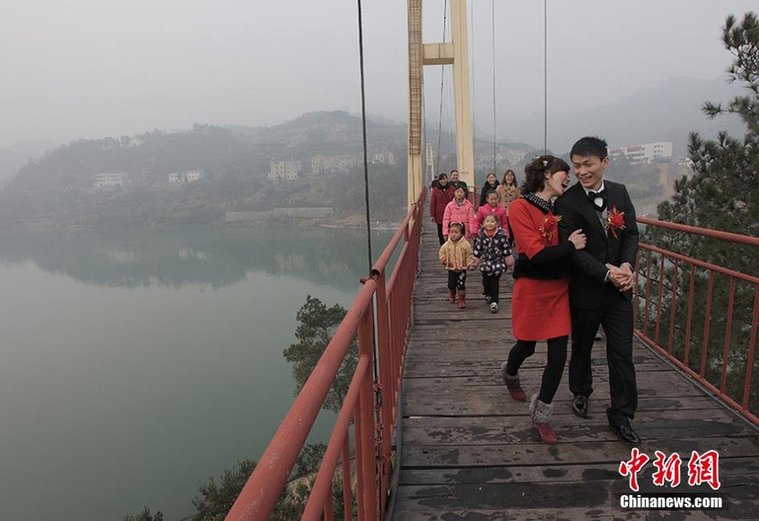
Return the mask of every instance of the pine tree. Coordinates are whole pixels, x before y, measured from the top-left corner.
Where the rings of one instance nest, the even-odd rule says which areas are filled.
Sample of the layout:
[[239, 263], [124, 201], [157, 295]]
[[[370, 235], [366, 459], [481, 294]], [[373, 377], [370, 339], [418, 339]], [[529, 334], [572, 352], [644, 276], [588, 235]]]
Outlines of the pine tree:
[[141, 513], [137, 514], [133, 514], [127, 515], [123, 517], [123, 521], [163, 521], [163, 515], [159, 510], [154, 514], [152, 514], [149, 508], [146, 505]]
[[[694, 165], [694, 175], [678, 180], [673, 200], [659, 204], [658, 211], [661, 219], [737, 233], [759, 236], [759, 191], [756, 184], [759, 177], [759, 21], [754, 13], [748, 12], [739, 24], [734, 15], [728, 16], [723, 29], [723, 43], [735, 58], [728, 70], [729, 82], [741, 82], [747, 91], [745, 95], [735, 97], [724, 106], [720, 103], [705, 102], [701, 110], [711, 119], [725, 113], [737, 115], [747, 127], [747, 132], [741, 141], [722, 132], [715, 140], [704, 140], [695, 132], [690, 134], [689, 153]], [[710, 258], [712, 254], [701, 245], [695, 244], [690, 248], [691, 252], [702, 253]], [[715, 261], [726, 260], [720, 258], [725, 252], [718, 252]], [[756, 258], [753, 265], [742, 265], [756, 269]], [[741, 261], [737, 256], [730, 261]]]
[[[296, 383], [296, 394], [300, 391], [324, 352], [328, 344], [346, 313], [345, 309], [338, 304], [328, 307], [317, 298], [308, 295], [306, 302], [297, 313], [298, 326], [295, 333], [298, 342], [285, 349], [284, 354], [285, 359], [293, 364], [292, 370]], [[336, 379], [329, 391], [324, 403], [325, 408], [338, 412], [342, 404], [358, 361], [357, 348], [355, 342], [348, 350], [338, 372]]]
[[[720, 274], [709, 275], [709, 271], [642, 253], [639, 271], [644, 274], [638, 294], [650, 296], [639, 303], [639, 327], [665, 347], [671, 345], [673, 354], [698, 373], [703, 370], [708, 381], [719, 388], [723, 371], [727, 374], [726, 391], [732, 399], [742, 403], [745, 374], [751, 372], [753, 381], [748, 408], [756, 414], [759, 404], [759, 356], [752, 367], [747, 367], [756, 285]], [[696, 132], [689, 135], [689, 151], [694, 173], [677, 181], [673, 199], [658, 206], [659, 219], [745, 235], [759, 236], [759, 77], [759, 21], [754, 13], [748, 12], [739, 23], [734, 15], [728, 16], [723, 27], [723, 43], [735, 58], [728, 70], [729, 82], [741, 82], [746, 92], [725, 103], [705, 102], [701, 110], [711, 119], [724, 114], [736, 114], [747, 127], [742, 140], [721, 132], [715, 140], [704, 140]], [[752, 276], [759, 276], [759, 257], [755, 247], [650, 227], [645, 234], [645, 242]], [[728, 317], [731, 284], [735, 284], [733, 314]], [[730, 331], [726, 362], [722, 363], [727, 327]], [[687, 302], [691, 288], [695, 303], [689, 312]], [[664, 271], [663, 284], [657, 283], [660, 271]], [[685, 343], [687, 329], [691, 334]], [[712, 298], [707, 298], [711, 286]]]

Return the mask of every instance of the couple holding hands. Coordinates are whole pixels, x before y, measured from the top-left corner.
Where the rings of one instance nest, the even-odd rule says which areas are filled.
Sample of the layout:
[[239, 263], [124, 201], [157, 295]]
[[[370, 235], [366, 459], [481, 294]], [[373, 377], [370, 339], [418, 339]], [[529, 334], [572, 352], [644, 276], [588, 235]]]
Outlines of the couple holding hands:
[[584, 137], [575, 143], [570, 152], [572, 167], [578, 183], [568, 188], [570, 167], [563, 159], [548, 155], [538, 157], [525, 168], [526, 179], [522, 190], [523, 196], [510, 206], [509, 220], [519, 252], [515, 267], [512, 307], [513, 332], [517, 340], [502, 368], [502, 375], [512, 398], [525, 401], [526, 395], [520, 384], [518, 371], [525, 359], [534, 353], [536, 341], [548, 340], [548, 360], [543, 373], [540, 391], [532, 397], [530, 406], [533, 424], [542, 440], [550, 444], [556, 443], [557, 436], [551, 425], [552, 401], [560, 382], [566, 361], [568, 337], [572, 336], [571, 356], [569, 364], [569, 386], [573, 394], [572, 409], [579, 418], [587, 418], [592, 387], [591, 351], [599, 326], [605, 331], [611, 403], [606, 412], [609, 426], [624, 441], [637, 445], [641, 441], [631, 424], [637, 405], [637, 386], [632, 354], [633, 327], [632, 298], [633, 275], [638, 247], [638, 232], [633, 204], [624, 185], [603, 179], [609, 164], [607, 143], [598, 137]]

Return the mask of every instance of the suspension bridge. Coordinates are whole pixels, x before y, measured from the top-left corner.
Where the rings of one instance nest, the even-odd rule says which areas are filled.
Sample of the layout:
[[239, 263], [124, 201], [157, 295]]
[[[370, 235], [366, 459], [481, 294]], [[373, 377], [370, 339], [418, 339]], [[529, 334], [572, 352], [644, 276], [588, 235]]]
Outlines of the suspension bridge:
[[[422, 70], [424, 65], [452, 65], [455, 98], [457, 166], [468, 186], [473, 186], [472, 118], [469, 100], [466, 1], [451, 0], [451, 42], [424, 44], [421, 39], [421, 0], [409, 0], [409, 105], [408, 213], [360, 285], [353, 303], [228, 515], [228, 521], [261, 521], [268, 519], [290, 476], [293, 467], [346, 353], [357, 345], [359, 360], [303, 513], [303, 520], [357, 520], [646, 519], [759, 519], [759, 404], [754, 390], [757, 384], [756, 338], [759, 321], [759, 278], [649, 244], [640, 244], [634, 287], [635, 358], [640, 400], [635, 424], [643, 442], [634, 450], [609, 430], [604, 409], [608, 398], [608, 374], [602, 340], [595, 345], [593, 363], [598, 391], [593, 395], [588, 419], [577, 419], [570, 410], [571, 396], [564, 382], [556, 398], [555, 427], [560, 439], [554, 447], [542, 443], [535, 437], [525, 403], [510, 400], [499, 370], [513, 341], [510, 316], [511, 282], [503, 278], [501, 313], [490, 313], [483, 298], [474, 297], [465, 311], [449, 304], [437, 256], [439, 245], [434, 227], [425, 224]], [[757, 238], [638, 217], [639, 225], [680, 232], [686, 239], [707, 237], [732, 245], [759, 247]], [[676, 494], [694, 504], [686, 510], [648, 510], [641, 503], [624, 504], [623, 496]], [[538, 389], [546, 344], [522, 368], [524, 387]], [[717, 326], [712, 310], [724, 304], [727, 321]], [[726, 296], [725, 304], [714, 296], [720, 292]]]

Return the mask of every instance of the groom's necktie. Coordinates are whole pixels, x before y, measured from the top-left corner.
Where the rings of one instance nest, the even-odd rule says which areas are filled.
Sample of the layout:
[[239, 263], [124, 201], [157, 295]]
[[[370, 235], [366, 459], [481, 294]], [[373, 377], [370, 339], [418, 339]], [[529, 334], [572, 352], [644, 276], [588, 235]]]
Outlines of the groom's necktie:
[[598, 192], [592, 191], [588, 191], [588, 196], [595, 209], [599, 212], [603, 212], [605, 209], [607, 204], [606, 197], [606, 190], [602, 190]]

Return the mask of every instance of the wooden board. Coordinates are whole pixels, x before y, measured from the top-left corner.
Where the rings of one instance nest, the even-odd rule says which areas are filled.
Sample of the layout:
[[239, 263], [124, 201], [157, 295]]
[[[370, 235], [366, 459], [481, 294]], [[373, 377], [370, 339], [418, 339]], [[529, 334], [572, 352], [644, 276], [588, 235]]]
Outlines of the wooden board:
[[[589, 419], [579, 419], [572, 414], [566, 373], [554, 401], [554, 424], [561, 441], [553, 447], [540, 443], [531, 425], [526, 404], [510, 399], [501, 379], [500, 367], [513, 341], [510, 314], [512, 280], [508, 274], [502, 278], [500, 312], [492, 315], [482, 295], [479, 273], [468, 275], [468, 306], [464, 311], [447, 302], [446, 273], [437, 264], [437, 241], [434, 226], [425, 228], [421, 270], [414, 296], [414, 318], [402, 381], [400, 471], [393, 519], [404, 521], [498, 520], [673, 519], [759, 519], [759, 430], [725, 408], [637, 340], [633, 349], [640, 399], [634, 425], [643, 439], [640, 450], [653, 458], [656, 449], [668, 454], [677, 452], [686, 460], [692, 451], [719, 450], [724, 509], [717, 511], [692, 511], [621, 510], [618, 496], [629, 491], [626, 479], [618, 474], [619, 463], [630, 458], [631, 447], [623, 442], [608, 428], [605, 411], [609, 396], [604, 340], [597, 341], [593, 351], [594, 393], [591, 398]], [[527, 393], [537, 392], [545, 360], [545, 343], [538, 343], [535, 355], [526, 361], [519, 373]], [[640, 473], [642, 490], [662, 491], [651, 484], [652, 463]], [[682, 488], [686, 493], [711, 493], [707, 486]]]

